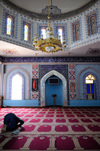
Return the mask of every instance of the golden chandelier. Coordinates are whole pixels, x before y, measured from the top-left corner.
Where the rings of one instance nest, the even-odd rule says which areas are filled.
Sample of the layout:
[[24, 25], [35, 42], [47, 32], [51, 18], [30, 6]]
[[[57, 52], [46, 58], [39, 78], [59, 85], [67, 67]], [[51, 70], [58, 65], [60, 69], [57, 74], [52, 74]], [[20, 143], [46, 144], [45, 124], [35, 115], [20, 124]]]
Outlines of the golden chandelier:
[[52, 53], [50, 52], [54, 53], [52, 52], [62, 51], [64, 47], [65, 49], [66, 45], [66, 42], [64, 38], [62, 44], [60, 40], [61, 39], [55, 38], [54, 37], [54, 33], [53, 35], [52, 27], [50, 25], [50, 21], [49, 6], [49, 0], [48, 1], [48, 27], [46, 29], [46, 38], [44, 39], [42, 38], [38, 40], [36, 33], [35, 36], [33, 39], [33, 45], [35, 48], [35, 50], [41, 50], [43, 52]]

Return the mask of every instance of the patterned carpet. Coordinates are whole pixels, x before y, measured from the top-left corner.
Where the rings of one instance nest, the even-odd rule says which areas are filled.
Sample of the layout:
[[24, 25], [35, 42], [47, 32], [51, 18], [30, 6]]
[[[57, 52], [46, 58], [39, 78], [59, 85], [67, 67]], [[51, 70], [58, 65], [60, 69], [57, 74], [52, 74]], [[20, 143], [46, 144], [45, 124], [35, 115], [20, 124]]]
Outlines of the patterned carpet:
[[25, 122], [19, 134], [17, 135], [12, 134], [12, 132], [8, 132], [0, 134], [0, 150], [25, 150], [23, 151], [31, 150], [35, 150], [33, 151], [40, 150], [47, 150], [51, 151], [56, 150], [62, 151], [63, 150], [69, 151], [67, 150], [74, 150], [78, 151], [83, 150], [88, 151], [86, 150], [96, 151], [100, 150], [100, 108], [2, 108], [0, 112], [0, 130], [2, 127], [3, 123], [3, 119], [6, 114], [11, 112], [16, 114], [19, 117], [25, 121]]

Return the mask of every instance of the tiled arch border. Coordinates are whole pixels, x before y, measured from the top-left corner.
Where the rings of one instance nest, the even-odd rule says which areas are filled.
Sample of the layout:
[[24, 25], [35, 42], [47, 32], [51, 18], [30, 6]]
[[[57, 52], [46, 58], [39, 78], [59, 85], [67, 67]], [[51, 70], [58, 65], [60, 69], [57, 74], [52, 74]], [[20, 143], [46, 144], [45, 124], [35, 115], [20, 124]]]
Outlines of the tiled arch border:
[[10, 77], [9, 86], [9, 99], [11, 99], [11, 95], [12, 87], [12, 81], [13, 75], [14, 77], [17, 73], [20, 77], [21, 75], [22, 81], [22, 99], [24, 99], [24, 95], [25, 85], [24, 87], [25, 80], [23, 74], [20, 72], [19, 72], [15, 71], [17, 72], [10, 74], [12, 75], [8, 77]]
[[42, 77], [40, 84], [40, 100], [41, 106], [45, 106], [45, 83], [47, 79], [53, 75], [57, 76], [58, 77], [62, 80], [63, 86], [63, 106], [67, 106], [68, 105], [67, 98], [67, 82], [64, 76], [58, 72], [54, 70], [53, 70], [49, 72]]
[[79, 85], [80, 81], [80, 76], [82, 72], [88, 69], [91, 69], [98, 73], [100, 76], [100, 72], [94, 68], [92, 67], [87, 67], [85, 68], [79, 72], [78, 77], [78, 93], [79, 91], [78, 96], [79, 101], [80, 99], [80, 83]]
[[95, 99], [99, 100], [99, 94], [98, 96], [99, 92], [99, 81], [97, 75], [92, 72], [86, 72], [83, 76], [83, 92], [84, 96], [83, 96], [85, 100], [86, 98], [86, 87], [85, 80], [86, 76], [88, 76], [90, 74], [94, 76], [95, 77], [96, 91]]
[[[29, 74], [26, 72], [27, 71], [20, 67], [15, 67], [13, 68], [7, 72], [6, 76], [5, 74], [4, 83], [4, 99], [6, 99], [6, 91], [7, 77], [10, 75], [8, 74], [17, 69], [19, 69], [26, 73], [28, 80], [28, 89], [29, 87], [28, 92], [28, 99], [30, 99], [30, 81]], [[19, 75], [19, 70], [18, 73]], [[17, 72], [16, 71], [16, 73], [17, 73]]]

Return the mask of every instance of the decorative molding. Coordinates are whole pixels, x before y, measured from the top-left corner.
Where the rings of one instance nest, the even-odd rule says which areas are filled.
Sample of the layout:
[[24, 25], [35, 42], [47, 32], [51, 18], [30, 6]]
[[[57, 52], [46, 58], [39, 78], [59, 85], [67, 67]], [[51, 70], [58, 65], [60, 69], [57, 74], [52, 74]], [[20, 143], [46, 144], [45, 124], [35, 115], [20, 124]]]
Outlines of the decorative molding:
[[[40, 13], [32, 12], [24, 9], [14, 4], [8, 0], [2, 0], [2, 3], [7, 6], [5, 7], [9, 7], [9, 9], [11, 9], [15, 10], [15, 11], [20, 13], [26, 16], [28, 16], [35, 19], [39, 19], [43, 20], [41, 19], [47, 20], [47, 15]], [[65, 19], [66, 18], [74, 16], [81, 13], [86, 10], [93, 6], [98, 0], [91, 0], [91, 1], [87, 3], [87, 4], [76, 10], [70, 12], [58, 14], [54, 15], [56, 14], [50, 15], [51, 16], [51, 20]]]
[[60, 62], [65, 62], [63, 63], [70, 62], [100, 62], [100, 56], [95, 56], [97, 57], [91, 56], [92, 57], [86, 56], [88, 57], [1, 57], [0, 60], [1, 58], [1, 62], [5, 63], [14, 62], [18, 62], [19, 63], [24, 62], [22, 63], [29, 62], [33, 62], [31, 63], [36, 62], [40, 62], [38, 63], [44, 62], [48, 62], [46, 63], [50, 62], [49, 63], [57, 62], [55, 63]]

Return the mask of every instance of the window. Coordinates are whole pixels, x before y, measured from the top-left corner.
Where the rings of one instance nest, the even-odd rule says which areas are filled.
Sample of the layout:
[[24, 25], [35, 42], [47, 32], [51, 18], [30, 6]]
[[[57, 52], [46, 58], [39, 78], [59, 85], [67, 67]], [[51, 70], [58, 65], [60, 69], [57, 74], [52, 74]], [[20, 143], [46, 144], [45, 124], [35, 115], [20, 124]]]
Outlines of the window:
[[31, 42], [31, 38], [32, 28], [32, 24], [31, 23], [24, 20], [23, 21], [23, 31], [20, 32], [23, 32], [22, 36], [22, 40], [26, 41], [27, 42]]
[[12, 87], [11, 92], [11, 100], [22, 100], [22, 77], [18, 74], [17, 74], [13, 76], [12, 79], [12, 83], [11, 84], [12, 86], [11, 89]]
[[85, 80], [87, 91], [87, 99], [92, 100], [90, 99], [94, 99], [94, 83], [95, 77], [90, 74], [85, 78]]
[[29, 29], [28, 25], [25, 24], [24, 27], [24, 40], [27, 41], [28, 41], [29, 33]]
[[46, 39], [46, 29], [47, 28], [43, 27], [41, 29], [41, 38]]
[[95, 16], [93, 16], [90, 18], [91, 26], [91, 34], [95, 34], [96, 32], [96, 23]]
[[90, 36], [97, 33], [97, 25], [96, 20], [97, 22], [97, 16], [96, 12], [94, 12], [88, 15], [87, 16], [87, 26], [88, 32], [88, 36]]
[[6, 31], [7, 35], [11, 35], [12, 31], [12, 18], [8, 16], [7, 19], [7, 27]]
[[62, 44], [63, 42], [63, 31], [62, 27], [59, 27], [58, 30], [58, 37], [60, 40]]
[[79, 29], [79, 24], [76, 24], [75, 27], [75, 41], [80, 40]]
[[72, 31], [73, 33], [72, 32], [73, 36], [73, 42], [76, 41], [80, 40], [80, 20], [78, 20], [72, 23]]

